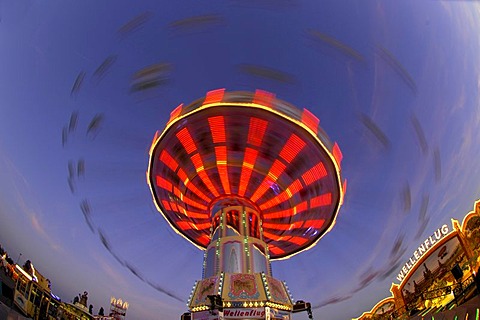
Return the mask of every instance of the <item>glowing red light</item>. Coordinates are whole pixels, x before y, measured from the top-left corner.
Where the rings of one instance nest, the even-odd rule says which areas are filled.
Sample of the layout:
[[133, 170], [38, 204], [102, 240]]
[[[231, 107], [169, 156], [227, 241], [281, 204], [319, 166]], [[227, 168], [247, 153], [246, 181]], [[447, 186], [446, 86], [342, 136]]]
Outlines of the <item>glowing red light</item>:
[[305, 221], [303, 228], [309, 228], [318, 229], [322, 227], [324, 225], [325, 221], [324, 219], [320, 219], [316, 220], [311, 220]]
[[263, 224], [263, 228], [266, 229], [281, 230], [286, 231], [299, 228], [302, 226], [303, 222], [304, 221], [297, 221], [299, 222], [294, 222], [290, 224], [272, 223], [264, 222]]
[[268, 247], [270, 252], [276, 255], [280, 255], [284, 253], [285, 253], [285, 251], [278, 247], [271, 244], [269, 244]]
[[205, 171], [201, 171], [200, 173], [199, 171], [199, 176], [210, 191], [216, 197], [220, 196], [219, 195], [218, 191], [216, 189], [208, 176]]
[[192, 183], [190, 181], [187, 175], [184, 170], [180, 168], [177, 173], [178, 176], [185, 186], [193, 192], [200, 198], [207, 202], [210, 202], [211, 199], [208, 197], [202, 192]]
[[255, 93], [253, 100], [253, 103], [259, 104], [268, 107], [272, 107], [274, 99], [275, 99], [275, 94], [266, 91], [260, 90], [256, 90]]
[[308, 242], [308, 239], [301, 237], [293, 237], [293, 236], [283, 240], [283, 239], [280, 241], [285, 241], [293, 243], [301, 246]]
[[308, 110], [307, 109], [303, 109], [302, 118], [302, 122], [310, 129], [311, 129], [316, 135], [318, 131], [318, 127], [320, 122], [318, 118]]
[[260, 146], [262, 142], [266, 129], [268, 125], [268, 122], [264, 120], [252, 117], [250, 120], [247, 142], [255, 146]]
[[293, 215], [294, 215], [294, 209], [290, 208], [291, 209], [288, 209], [276, 212], [265, 214], [263, 216], [264, 219], [269, 219], [282, 218], [289, 217]]
[[[223, 89], [209, 91], [203, 100], [199, 100], [187, 106], [180, 105], [171, 113], [169, 123], [163, 132], [155, 136], [150, 149], [149, 185], [158, 208], [176, 231], [198, 246], [206, 248], [210, 243], [210, 228], [220, 225], [220, 218], [215, 225], [210, 210], [217, 210], [218, 205], [230, 204], [229, 199], [243, 199], [250, 202], [259, 214], [247, 212], [247, 226], [243, 226], [241, 220], [242, 213], [234, 213], [238, 229], [249, 226], [251, 234], [257, 234], [267, 242], [272, 259], [285, 258], [315, 244], [333, 224], [347, 186], [346, 181], [341, 182], [340, 166], [343, 156], [337, 143], [331, 144], [319, 125], [321, 121], [307, 110], [300, 111], [287, 103], [277, 100], [274, 94], [260, 90], [256, 91], [254, 95], [241, 93], [228, 93]], [[249, 214], [261, 220], [256, 223]]]
[[206, 235], [202, 235], [198, 237], [197, 236], [197, 241], [204, 245], [205, 246], [209, 244], [210, 242], [210, 237]]
[[268, 176], [262, 181], [262, 182], [255, 192], [251, 197], [251, 201], [255, 202], [270, 188], [272, 181], [271, 183], [271, 178], [267, 178]]
[[341, 162], [343, 158], [343, 155], [337, 143], [335, 143], [333, 147], [333, 155], [339, 167], [341, 166]]
[[226, 146], [221, 146], [219, 147], [215, 147], [215, 152], [217, 160], [217, 167], [220, 178], [224, 191], [227, 195], [231, 193], [228, 175], [227, 166], [227, 150]]
[[308, 209], [308, 205], [307, 201], [303, 201], [296, 206], [295, 207], [280, 211], [268, 213], [264, 213], [263, 216], [264, 219], [268, 219], [283, 218], [290, 217], [300, 213]]
[[161, 177], [162, 176], [157, 175], [156, 178], [156, 182], [157, 186], [158, 186], [170, 192], [172, 192], [172, 183]]
[[188, 205], [190, 205], [197, 208], [201, 210], [206, 210], [208, 209], [207, 206], [201, 204], [185, 196], [183, 196], [183, 202]]
[[259, 206], [261, 210], [265, 210], [275, 206], [289, 199], [294, 195], [300, 191], [303, 187], [299, 179], [296, 179], [287, 189], [277, 196], [271, 199], [263, 204]]
[[210, 222], [204, 223], [195, 223], [188, 221], [178, 221], [177, 224], [182, 230], [202, 230], [209, 229], [211, 225]]
[[307, 201], [304, 201], [302, 202], [295, 207], [296, 209], [296, 214], [297, 214], [304, 211], [308, 209], [308, 205]]
[[179, 105], [170, 113], [170, 117], [169, 122], [170, 122], [176, 118], [181, 114], [183, 106], [183, 103]]
[[342, 190], [344, 195], [346, 194], [347, 188], [347, 179], [345, 179], [342, 186]]
[[163, 205], [163, 206], [165, 209], [170, 211], [172, 210], [170, 206], [168, 201], [167, 200], [163, 200], [161, 201]]
[[180, 199], [182, 199], [182, 195], [183, 196], [179, 189], [177, 187], [173, 186], [173, 192], [176, 197]]
[[180, 228], [185, 231], [185, 230], [189, 230], [193, 228], [192, 227], [191, 224], [187, 221], [177, 221], [176, 223], [178, 226]]
[[[292, 195], [294, 195], [300, 191], [302, 188], [303, 190], [303, 186], [299, 179], [296, 179], [288, 188], [290, 191]], [[291, 196], [288, 197], [291, 198]]]
[[331, 193], [328, 193], [315, 197], [310, 200], [310, 208], [314, 208], [324, 206], [330, 205], [332, 202], [332, 195]]
[[279, 160], [275, 160], [268, 174], [274, 181], [278, 180], [279, 178], [286, 168], [286, 165], [285, 165], [281, 162]]
[[162, 151], [160, 155], [160, 161], [161, 161], [166, 165], [173, 171], [175, 172], [178, 167], [178, 164], [175, 160], [166, 150], [162, 150]]
[[263, 233], [264, 238], [266, 238], [272, 240], [276, 240], [274, 241], [278, 240], [279, 236], [275, 234], [265, 231]]
[[212, 103], [221, 102], [223, 99], [225, 91], [225, 88], [221, 88], [223, 89], [218, 89], [210, 91], [207, 93], [204, 101], [203, 104], [204, 105]]
[[[194, 212], [194, 211], [185, 210], [186, 214], [186, 216], [187, 216], [191, 218], [198, 219], [208, 219], [209, 217], [209, 215], [205, 213]], [[196, 226], [200, 229], [204, 228], [204, 224], [200, 224]], [[208, 223], [210, 223], [209, 221]]]
[[326, 176], [327, 176], [327, 172], [322, 161], [317, 164], [302, 175], [302, 178], [306, 186], [307, 186], [316, 181]]
[[187, 175], [183, 169], [181, 168], [180, 168], [177, 173], [177, 174], [180, 179], [184, 184], [186, 183], [188, 184], [189, 179]]
[[306, 144], [303, 140], [296, 135], [292, 134], [282, 149], [280, 153], [280, 157], [284, 159], [287, 163], [291, 163], [291, 162], [305, 146]]
[[176, 135], [180, 142], [183, 146], [189, 155], [190, 154], [197, 150], [196, 146], [187, 128], [182, 128]]
[[248, 186], [251, 174], [254, 167], [255, 163], [258, 153], [258, 151], [250, 148], [246, 148], [245, 151], [244, 161], [242, 167], [242, 169], [240, 177], [240, 182], [239, 187], [238, 194], [243, 197]]
[[277, 181], [282, 173], [283, 173], [286, 167], [281, 161], [277, 160], [275, 160], [271, 167], [269, 172], [265, 177], [261, 184], [252, 196], [251, 199], [255, 203], [259, 198], [263, 196], [268, 189], [269, 189], [273, 182]]
[[205, 185], [215, 197], [216, 197], [220, 196], [218, 192], [211, 181], [209, 177], [206, 173], [200, 156], [199, 154], [194, 154], [191, 158], [192, 162], [194, 165], [199, 176]]
[[258, 151], [254, 149], [250, 148], [247, 147], [245, 150], [244, 162], [244, 166], [250, 167], [253, 168], [255, 164], [257, 156], [258, 156]]
[[170, 200], [170, 204], [172, 211], [179, 212], [180, 212], [176, 203], [171, 201]]
[[217, 117], [212, 117], [208, 118], [208, 122], [210, 127], [211, 132], [213, 141], [215, 143], [224, 143], [226, 138], [224, 119], [224, 117], [222, 116], [215, 116]]
[[194, 165], [197, 172], [202, 171], [204, 170], [203, 163], [199, 154], [193, 154], [191, 158], [192, 162]]

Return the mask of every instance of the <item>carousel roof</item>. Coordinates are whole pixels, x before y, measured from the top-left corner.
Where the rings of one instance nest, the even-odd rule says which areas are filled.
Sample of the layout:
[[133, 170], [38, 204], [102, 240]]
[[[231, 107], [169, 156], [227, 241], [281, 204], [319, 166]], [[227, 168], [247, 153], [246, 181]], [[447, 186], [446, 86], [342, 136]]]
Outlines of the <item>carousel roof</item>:
[[150, 160], [147, 178], [157, 208], [176, 231], [200, 248], [206, 248], [210, 241], [210, 229], [212, 222], [211, 209], [218, 200], [226, 197], [243, 199], [252, 203], [259, 213], [262, 221], [264, 240], [268, 245], [271, 259], [285, 258], [315, 245], [321, 237], [333, 227], [343, 198], [345, 184], [341, 180], [340, 172], [341, 152], [337, 144], [331, 142], [319, 125], [319, 120], [306, 109], [302, 111], [266, 92], [258, 90], [254, 93], [240, 92], [227, 93], [222, 89], [209, 92], [205, 97], [187, 106], [180, 105], [171, 114], [170, 120], [162, 133], [155, 136], [150, 152]]

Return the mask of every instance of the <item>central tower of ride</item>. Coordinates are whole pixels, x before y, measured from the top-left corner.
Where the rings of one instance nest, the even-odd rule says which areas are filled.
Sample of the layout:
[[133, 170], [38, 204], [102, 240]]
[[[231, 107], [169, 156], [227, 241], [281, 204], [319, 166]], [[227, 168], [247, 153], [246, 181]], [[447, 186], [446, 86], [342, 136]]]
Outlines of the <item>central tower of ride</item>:
[[286, 285], [272, 276], [270, 260], [285, 259], [314, 246], [333, 226], [343, 199], [345, 184], [341, 179], [340, 166], [342, 155], [337, 144], [331, 142], [319, 125], [319, 120], [306, 109], [302, 111], [264, 91], [226, 93], [224, 89], [210, 91], [205, 97], [185, 106], [181, 105], [172, 111], [170, 119], [162, 133], [157, 133], [151, 147], [147, 178], [156, 207], [175, 231], [205, 252], [202, 279], [196, 282], [188, 303], [192, 319], [289, 319], [295, 305]]

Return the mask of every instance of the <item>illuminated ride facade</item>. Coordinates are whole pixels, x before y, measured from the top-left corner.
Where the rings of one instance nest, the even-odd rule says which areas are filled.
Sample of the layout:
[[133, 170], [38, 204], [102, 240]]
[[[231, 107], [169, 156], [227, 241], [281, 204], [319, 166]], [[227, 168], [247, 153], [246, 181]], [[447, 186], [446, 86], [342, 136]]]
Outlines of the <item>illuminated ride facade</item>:
[[341, 152], [337, 144], [331, 142], [319, 125], [319, 120], [306, 109], [302, 111], [264, 91], [227, 93], [223, 88], [210, 92], [204, 97], [187, 106], [181, 105], [172, 111], [170, 119], [162, 133], [157, 132], [151, 147], [147, 179], [157, 208], [174, 230], [200, 249], [205, 250], [202, 280], [195, 282], [188, 304], [191, 313], [184, 318], [202, 319], [291, 319], [291, 312], [306, 310], [311, 314], [308, 303], [294, 303], [286, 285], [272, 276], [270, 261], [288, 258], [315, 245], [333, 226], [343, 199], [345, 185], [340, 174]]
[[399, 284], [392, 283], [391, 290], [391, 296], [380, 301], [368, 312], [364, 312], [357, 320], [408, 319], [412, 320], [423, 319], [468, 319], [469, 315], [476, 320], [480, 318], [480, 213], [480, 200], [475, 202], [473, 210], [465, 216], [462, 223], [452, 218], [451, 228], [446, 224], [437, 229], [433, 234], [423, 241], [401, 269], [396, 278]]

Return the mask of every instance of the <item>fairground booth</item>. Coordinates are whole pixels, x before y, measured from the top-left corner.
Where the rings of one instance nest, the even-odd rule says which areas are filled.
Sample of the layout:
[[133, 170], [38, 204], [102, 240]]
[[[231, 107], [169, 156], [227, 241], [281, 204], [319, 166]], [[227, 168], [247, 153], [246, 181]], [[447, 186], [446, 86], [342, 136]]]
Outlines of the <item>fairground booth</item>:
[[478, 319], [480, 304], [479, 292], [480, 288], [480, 278], [478, 274], [480, 263], [480, 200], [477, 200], [472, 211], [465, 216], [462, 223], [452, 218], [451, 225], [443, 224], [430, 236], [421, 243], [408, 260], [402, 267], [396, 277], [398, 284], [393, 283], [391, 289], [392, 296], [384, 299], [379, 302], [368, 312], [363, 313], [357, 320], [376, 319], [459, 319]]

